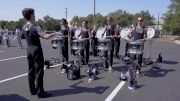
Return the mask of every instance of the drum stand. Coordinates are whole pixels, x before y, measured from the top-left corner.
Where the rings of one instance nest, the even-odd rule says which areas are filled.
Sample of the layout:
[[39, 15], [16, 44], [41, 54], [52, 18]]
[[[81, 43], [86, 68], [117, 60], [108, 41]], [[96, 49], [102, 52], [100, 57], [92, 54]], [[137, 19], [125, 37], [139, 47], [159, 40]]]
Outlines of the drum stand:
[[82, 49], [81, 51], [81, 49], [77, 50], [74, 51], [78, 53], [76, 54], [74, 54], [78, 57], [73, 61], [76, 63], [77, 63], [77, 58], [81, 61], [81, 58], [85, 64], [85, 65], [89, 65], [87, 63], [81, 54]]
[[[62, 54], [62, 48], [61, 50], [62, 46], [62, 40], [58, 40], [58, 46], [57, 44], [58, 48], [59, 57], [58, 58], [54, 57], [50, 58], [56, 62], [53, 63], [58, 64], [62, 63], [61, 62], [61, 60], [65, 60], [63, 62], [63, 64], [67, 64], [68, 62], [68, 60], [67, 62], [65, 58]], [[62, 58], [63, 59], [61, 59], [61, 58]]]
[[151, 54], [152, 45], [153, 41], [151, 38], [149, 41], [149, 52], [147, 56], [144, 61], [144, 64], [147, 65], [152, 63]]
[[105, 70], [106, 72], [107, 67], [109, 68], [109, 72], [110, 74], [112, 72], [112, 68], [108, 67], [109, 65], [110, 67], [110, 65], [107, 58], [105, 56], [107, 51], [107, 56], [108, 54], [108, 50], [100, 50], [100, 55], [102, 66], [102, 70]]
[[121, 72], [120, 76], [120, 80], [126, 81], [127, 79], [129, 83], [129, 87], [127, 88], [132, 89], [138, 88], [137, 87], [137, 82], [136, 78], [139, 73], [139, 70], [137, 70], [141, 67], [140, 66], [138, 62], [138, 60], [134, 60], [133, 57], [125, 57], [123, 58], [128, 58], [123, 60], [124, 62], [125, 60], [125, 66], [129, 67], [128, 68], [127, 72], [123, 73], [125, 72]]

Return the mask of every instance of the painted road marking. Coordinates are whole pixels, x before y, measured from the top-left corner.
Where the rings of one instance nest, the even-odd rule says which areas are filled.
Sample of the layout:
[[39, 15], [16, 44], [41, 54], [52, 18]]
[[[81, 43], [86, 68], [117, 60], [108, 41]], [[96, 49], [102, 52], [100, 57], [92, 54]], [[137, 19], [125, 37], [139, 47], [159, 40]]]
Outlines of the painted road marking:
[[[29, 73], [26, 73], [16, 76], [6, 79], [0, 81], [0, 83], [2, 83], [12, 80], [22, 77], [29, 75], [27, 74]], [[63, 64], [59, 64], [51, 66], [50, 65], [51, 68], [56, 67], [61, 65]]]
[[126, 82], [127, 81], [121, 81], [118, 85], [113, 91], [105, 100], [106, 101], [112, 101], [113, 99], [116, 95]]
[[4, 61], [17, 59], [22, 58], [28, 57], [26, 56], [20, 56], [18, 57], [9, 58], [5, 59], [1, 59], [0, 62]]

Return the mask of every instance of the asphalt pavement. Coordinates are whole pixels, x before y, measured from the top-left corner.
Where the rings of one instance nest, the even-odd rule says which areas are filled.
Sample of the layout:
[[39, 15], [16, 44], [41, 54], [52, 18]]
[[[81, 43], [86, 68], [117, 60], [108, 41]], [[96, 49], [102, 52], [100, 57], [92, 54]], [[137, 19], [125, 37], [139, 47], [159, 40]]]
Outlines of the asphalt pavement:
[[[30, 95], [28, 84], [28, 80], [27, 76], [28, 66], [26, 56], [26, 44], [24, 39], [23, 42], [23, 50], [16, 47], [16, 43], [14, 43], [8, 48], [0, 44], [0, 101], [36, 101], [40, 100], [45, 101], [179, 101], [180, 99], [180, 82], [179, 78], [180, 68], [180, 55], [179, 51], [180, 49], [180, 45], [176, 44], [169, 40], [156, 39], [152, 41], [151, 51], [150, 48], [150, 40], [145, 43], [144, 53], [143, 57], [150, 55], [153, 60], [157, 59], [159, 53], [162, 53], [163, 58], [163, 62], [158, 64], [160, 66], [160, 70], [152, 69], [152, 65], [145, 66], [144, 64], [142, 68], [143, 76], [137, 78], [138, 83], [139, 87], [134, 90], [129, 90], [127, 86], [128, 86], [128, 82], [124, 82], [119, 79], [120, 75], [120, 71], [125, 68], [123, 63], [119, 59], [114, 58], [114, 62], [113, 66], [114, 72], [110, 73], [107, 71], [103, 71], [97, 76], [97, 80], [93, 81], [89, 83], [88, 80], [89, 78], [86, 72], [87, 67], [85, 65], [81, 70], [81, 78], [77, 80], [72, 81], [67, 79], [66, 74], [61, 74], [60, 71], [61, 63], [57, 66], [53, 68], [45, 70], [44, 81], [44, 86], [45, 90], [53, 94], [53, 96], [45, 99], [40, 99], [36, 96]], [[50, 41], [41, 40], [45, 59], [49, 59], [52, 57], [59, 57], [59, 52], [57, 49], [53, 49]], [[100, 58], [92, 56], [90, 58], [90, 63], [101, 63]], [[125, 44], [122, 40], [119, 55], [123, 55], [124, 53]], [[76, 57], [70, 56], [70, 60], [73, 61]]]

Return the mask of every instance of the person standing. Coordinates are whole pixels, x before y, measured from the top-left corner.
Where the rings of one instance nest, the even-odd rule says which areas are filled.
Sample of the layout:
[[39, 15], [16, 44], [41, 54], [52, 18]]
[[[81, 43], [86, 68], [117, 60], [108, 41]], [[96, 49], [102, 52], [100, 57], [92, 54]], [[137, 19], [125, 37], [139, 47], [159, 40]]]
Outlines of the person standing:
[[[144, 42], [147, 36], [147, 30], [144, 25], [143, 20], [143, 18], [142, 17], [138, 17], [137, 24], [138, 22], [137, 27], [136, 25], [133, 29], [132, 27], [131, 30], [128, 36], [129, 38], [133, 38], [133, 42], [134, 41], [142, 40], [140, 41]], [[141, 67], [142, 66], [142, 62], [143, 54], [139, 54], [141, 55], [138, 55], [138, 63], [140, 66]]]
[[18, 44], [18, 48], [22, 49], [22, 45], [21, 38], [22, 33], [21, 28], [19, 28], [17, 27], [15, 32], [16, 36], [16, 39]]
[[54, 34], [47, 34], [43, 33], [43, 32], [39, 27], [35, 25], [35, 12], [33, 8], [25, 8], [22, 10], [22, 14], [24, 18], [25, 18], [27, 22], [26, 23], [23, 27], [22, 32], [24, 34], [27, 44], [27, 57], [29, 68], [28, 73], [28, 77], [30, 92], [32, 95], [36, 95], [40, 98], [45, 98], [51, 96], [51, 94], [44, 91], [43, 83], [44, 71], [44, 60], [43, 53], [40, 41], [40, 38], [47, 39], [48, 39], [54, 36]]
[[112, 38], [115, 34], [115, 26], [113, 24], [113, 18], [112, 17], [108, 17], [107, 20], [106, 31], [106, 35], [107, 39], [110, 39], [110, 45], [111, 49], [109, 50], [107, 54], [109, 62], [109, 70], [112, 71], [113, 59], [114, 45], [114, 39]]
[[[61, 51], [62, 49], [63, 62], [68, 62], [68, 44], [69, 30], [69, 26], [68, 28], [66, 19], [63, 18], [63, 20], [62, 18], [60, 22], [61, 26], [61, 31], [60, 31], [62, 35], [62, 44]], [[67, 67], [63, 64], [62, 68], [61, 69], [61, 73], [65, 73], [65, 72], [67, 69]]]
[[97, 42], [97, 38], [95, 37], [96, 35], [97, 29], [96, 25], [94, 25], [92, 30], [91, 33], [91, 44], [92, 48], [91, 46], [92, 50], [92, 54], [95, 56], [97, 56], [97, 48], [96, 50]]
[[8, 31], [9, 32], [7, 28], [5, 28], [3, 36], [4, 41], [5, 45], [5, 47], [10, 47], [9, 35]]
[[115, 30], [115, 36], [114, 40], [115, 48], [114, 47], [115, 52], [114, 53], [115, 57], [119, 59], [119, 55], [120, 41], [121, 41], [119, 36], [121, 29], [120, 25], [118, 24], [117, 23]]
[[[89, 60], [89, 40], [85, 39], [88, 38], [89, 38], [90, 34], [90, 30], [88, 26], [88, 21], [87, 20], [83, 20], [82, 25], [82, 27], [81, 38], [86, 40], [84, 40], [84, 48], [81, 52], [82, 57], [85, 59], [85, 60], [87, 64]], [[82, 59], [82, 63], [85, 64], [85, 63]], [[84, 55], [84, 53], [85, 53], [85, 54]]]

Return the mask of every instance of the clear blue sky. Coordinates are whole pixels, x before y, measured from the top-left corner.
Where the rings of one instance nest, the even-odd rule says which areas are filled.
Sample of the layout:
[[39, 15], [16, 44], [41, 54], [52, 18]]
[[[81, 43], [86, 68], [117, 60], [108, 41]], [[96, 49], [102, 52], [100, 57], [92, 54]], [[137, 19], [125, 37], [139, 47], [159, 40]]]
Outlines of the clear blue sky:
[[[36, 19], [42, 18], [43, 16], [48, 15], [57, 19], [61, 19], [63, 16], [65, 19], [65, 9], [67, 6], [68, 10], [68, 18], [71, 18], [76, 15], [81, 16], [86, 16], [91, 13], [93, 13], [93, 0], [1, 0], [0, 7], [0, 20], [17, 20], [20, 18], [22, 18], [21, 12], [23, 8], [28, 7], [34, 8], [36, 12]], [[130, 13], [136, 13], [142, 10], [149, 10], [152, 16], [153, 14], [157, 19], [158, 13], [159, 12], [161, 16], [164, 13], [168, 10], [167, 8], [170, 3], [170, 0], [96, 0], [96, 12], [98, 12], [102, 14], [102, 15], [106, 15], [111, 12], [113, 12], [119, 9], [125, 10]]]

